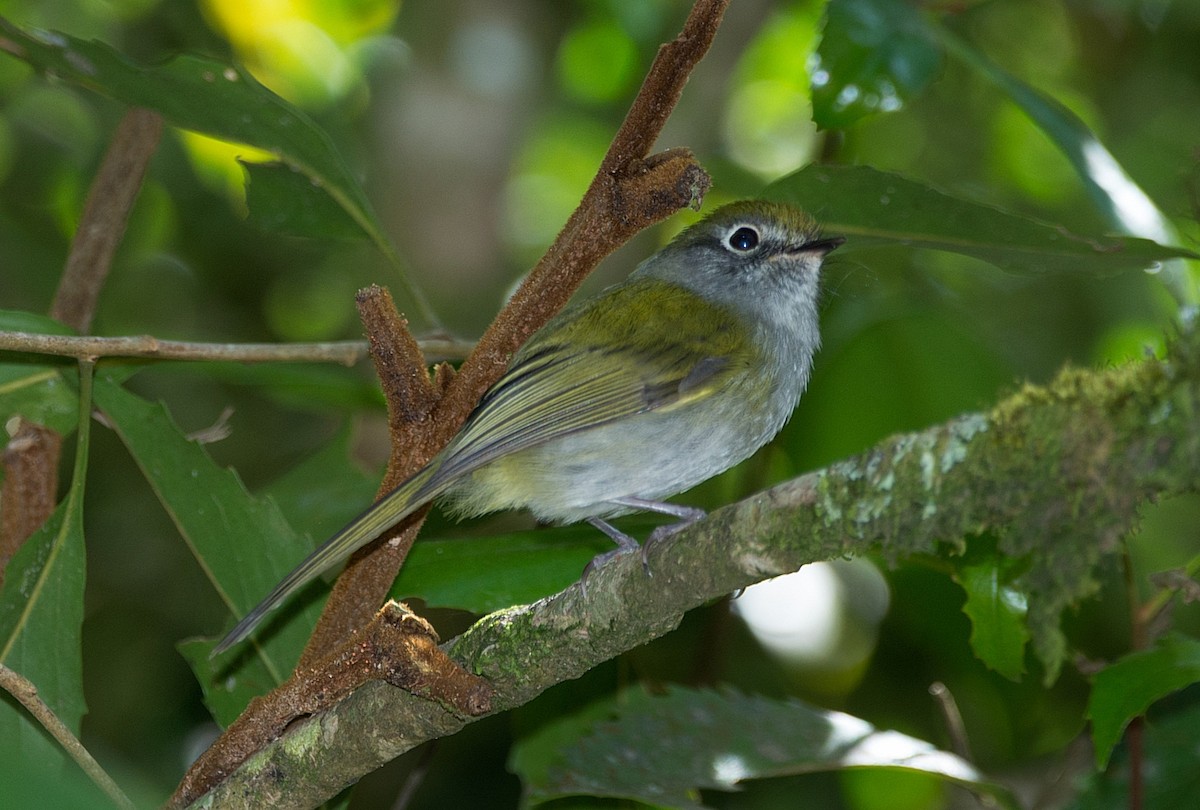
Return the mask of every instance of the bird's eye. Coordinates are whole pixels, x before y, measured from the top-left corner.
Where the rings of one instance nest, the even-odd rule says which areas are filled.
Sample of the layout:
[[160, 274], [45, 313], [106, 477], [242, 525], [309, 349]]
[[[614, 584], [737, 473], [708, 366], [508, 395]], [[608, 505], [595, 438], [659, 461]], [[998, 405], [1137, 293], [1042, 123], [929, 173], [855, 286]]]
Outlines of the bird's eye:
[[738, 252], [747, 252], [752, 250], [759, 245], [759, 234], [757, 230], [748, 226], [741, 226], [734, 231], [728, 238], [728, 244], [731, 249]]

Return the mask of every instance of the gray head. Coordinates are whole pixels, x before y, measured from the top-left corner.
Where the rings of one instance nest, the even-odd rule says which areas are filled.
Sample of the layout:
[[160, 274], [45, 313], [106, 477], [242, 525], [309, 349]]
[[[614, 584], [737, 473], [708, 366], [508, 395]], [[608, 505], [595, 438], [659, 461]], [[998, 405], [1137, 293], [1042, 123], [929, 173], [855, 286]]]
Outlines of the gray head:
[[797, 320], [815, 320], [820, 268], [825, 256], [844, 242], [842, 237], [821, 238], [818, 224], [804, 211], [783, 203], [750, 200], [726, 204], [679, 234], [668, 246], [638, 268], [637, 274], [661, 279], [687, 288], [713, 302], [738, 309], [755, 318], [795, 326]]

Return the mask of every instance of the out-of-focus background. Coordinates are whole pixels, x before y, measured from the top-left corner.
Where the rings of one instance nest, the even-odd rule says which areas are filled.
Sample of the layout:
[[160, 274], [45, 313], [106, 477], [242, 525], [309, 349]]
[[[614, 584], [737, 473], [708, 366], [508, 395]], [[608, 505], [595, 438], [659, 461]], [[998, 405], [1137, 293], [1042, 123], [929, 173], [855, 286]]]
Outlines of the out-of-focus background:
[[[575, 206], [655, 52], [680, 26], [688, 4], [669, 0], [360, 0], [338, 3], [298, 0], [1, 1], [0, 12], [18, 25], [102, 40], [139, 62], [154, 63], [186, 50], [238, 62], [325, 127], [362, 182], [411, 274], [447, 330], [466, 339], [478, 335]], [[1057, 767], [1082, 728], [1086, 681], [1072, 666], [1048, 689], [1032, 656], [1019, 684], [991, 672], [971, 655], [960, 590], [932, 561], [858, 561], [807, 568], [800, 578], [692, 613], [679, 631], [511, 714], [479, 723], [441, 746], [411, 807], [514, 806], [520, 784], [504, 767], [509, 741], [544, 718], [633, 680], [731, 684], [746, 691], [797, 696], [945, 745], [946, 725], [926, 689], [945, 682], [961, 706], [973, 753], [982, 768], [1011, 775]], [[808, 393], [780, 441], [754, 460], [694, 493], [692, 502], [715, 505], [862, 450], [884, 437], [985, 407], [1026, 380], [1044, 382], [1067, 363], [1100, 368], [1158, 350], [1175, 308], [1156, 277], [1140, 272], [1098, 278], [1010, 274], [964, 258], [896, 245], [836, 254], [829, 264], [823, 313], [825, 341]], [[747, 195], [813, 161], [868, 165], [905, 174], [961, 195], [1094, 234], [1108, 227], [1068, 162], [1015, 105], [959, 62], [946, 60], [937, 82], [911, 102], [829, 133], [812, 124], [807, 63], [818, 36], [824, 3], [734, 0], [712, 50], [694, 74], [659, 146], [690, 146], [715, 179], [705, 207]], [[394, 269], [369, 245], [280, 236], [247, 222], [240, 147], [167, 129], [95, 316], [93, 333], [211, 341], [319, 341], [358, 337], [353, 293], [371, 282], [393, 287], [417, 334], [433, 330], [403, 297]], [[98, 428], [87, 494], [88, 574], [84, 658], [88, 705], [83, 741], [142, 799], [161, 800], [213, 729], [192, 675], [173, 647], [183, 637], [217, 632], [228, 616], [119, 441]], [[1080, 115], [1194, 249], [1200, 195], [1200, 6], [1189, 0], [998, 0], [955, 4], [949, 22], [975, 49]], [[122, 107], [0, 56], [0, 309], [47, 310], [90, 182]], [[365, 504], [386, 453], [382, 406], [369, 367], [273, 374], [166, 364], [142, 371], [130, 386], [146, 398], [163, 400], [185, 431], [227, 422], [230, 434], [207, 450], [259, 491], [349, 429], [363, 475], [329, 487]], [[953, 796], [934, 782], [847, 773], [754, 782], [743, 793], [704, 795], [719, 807], [889, 807], [947, 807]], [[1129, 550], [1141, 575], [1180, 564], [1196, 552], [1200, 500], [1188, 497], [1150, 507]], [[1068, 636], [1083, 658], [1102, 660], [1128, 650], [1128, 602], [1116, 567], [1101, 592], [1068, 617]], [[695, 215], [688, 213], [641, 235], [603, 264], [589, 288], [619, 279]], [[352, 807], [382, 806], [417, 760], [414, 753], [367, 779]], [[1194, 604], [1174, 617], [1182, 627], [1197, 626]], [[335, 526], [301, 527], [318, 538]]]

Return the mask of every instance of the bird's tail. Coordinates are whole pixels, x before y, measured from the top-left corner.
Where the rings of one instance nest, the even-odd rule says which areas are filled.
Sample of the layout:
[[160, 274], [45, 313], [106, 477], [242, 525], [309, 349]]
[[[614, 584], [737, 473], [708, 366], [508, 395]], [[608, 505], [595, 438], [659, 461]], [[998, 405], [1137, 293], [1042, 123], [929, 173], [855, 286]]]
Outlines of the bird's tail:
[[268, 614], [299, 589], [326, 570], [343, 561], [355, 551], [441, 494], [451, 483], [436, 475], [438, 464], [431, 464], [387, 494], [310, 554], [298, 565], [213, 648], [210, 657], [220, 654], [245, 639]]

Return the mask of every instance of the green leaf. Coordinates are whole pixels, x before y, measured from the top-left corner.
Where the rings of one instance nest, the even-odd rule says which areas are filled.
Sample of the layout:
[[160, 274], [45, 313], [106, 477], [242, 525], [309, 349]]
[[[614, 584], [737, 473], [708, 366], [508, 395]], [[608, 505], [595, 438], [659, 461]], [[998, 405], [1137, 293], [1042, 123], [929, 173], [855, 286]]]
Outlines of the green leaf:
[[382, 408], [384, 401], [378, 382], [352, 369], [336, 366], [307, 363], [275, 363], [250, 365], [230, 362], [206, 362], [202, 364], [188, 363], [158, 363], [155, 367], [156, 371], [172, 371], [183, 369], [189, 374], [200, 373], [217, 380], [239, 385], [254, 386], [265, 396], [293, 408], [308, 410]]
[[298, 170], [280, 162], [264, 163], [240, 161], [247, 174], [247, 203], [251, 220], [264, 229], [305, 237], [320, 237], [342, 240], [359, 240], [367, 235], [356, 221], [327, 194]]
[[[62, 436], [74, 430], [78, 415], [78, 399], [75, 387], [75, 373], [72, 362], [27, 353], [5, 352], [0, 355], [0, 411], [0, 427], [13, 417], [19, 415], [31, 422], [53, 429]], [[0, 310], [0, 330], [41, 334], [71, 335], [71, 329], [50, 318], [23, 311]]]
[[892, 244], [949, 251], [983, 260], [1009, 272], [1029, 273], [1042, 272], [1104, 274], [1148, 268], [1174, 257], [1200, 258], [1192, 252], [1139, 238], [1078, 235], [1064, 228], [954, 196], [899, 175], [861, 166], [809, 166], [775, 182], [762, 193], [765, 198], [791, 202], [817, 214], [828, 233], [849, 236], [846, 249]]
[[[327, 134], [294, 106], [265, 88], [244, 69], [197, 56], [183, 55], [163, 64], [151, 67], [136, 65], [102, 42], [81, 40], [55, 31], [30, 34], [0, 17], [0, 30], [9, 42], [4, 52], [17, 56], [44, 73], [133, 105], [156, 110], [172, 125], [265, 150], [304, 174], [312, 186], [322, 189], [345, 213], [339, 219], [353, 221], [399, 269], [400, 259], [383, 230], [364, 192]], [[420, 293], [403, 272], [400, 277], [421, 315], [434, 325], [437, 320]]]
[[[1098, 209], [1113, 227], [1120, 232], [1168, 243], [1179, 241], [1168, 219], [1085, 123], [1066, 106], [1007, 72], [940, 25], [937, 30], [947, 49], [1010, 97], [1058, 147], [1073, 166]], [[1196, 303], [1197, 290], [1186, 268], [1176, 261], [1165, 266], [1165, 280], [1182, 302]]]
[[8, 310], [0, 309], [0, 330], [4, 331], [23, 332], [66, 336], [75, 334], [69, 327], [50, 317], [22, 310]]
[[1094, 678], [1087, 713], [1092, 722], [1096, 761], [1100, 769], [1105, 766], [1126, 725], [1134, 718], [1143, 715], [1153, 702], [1200, 680], [1200, 641], [1175, 633], [1161, 638], [1154, 649], [1136, 652], [1126, 656], [1100, 672]]
[[[81, 637], [85, 575], [83, 507], [90, 434], [91, 366], [81, 377], [81, 391], [76, 403], [80, 420], [75, 465], [68, 495], [43, 526], [20, 547], [9, 562], [0, 596], [0, 662], [29, 679], [37, 688], [40, 697], [77, 737], [86, 707], [83, 690]], [[7, 700], [0, 700], [0, 761], [23, 763], [67, 762], [67, 756], [26, 713]]]
[[699, 789], [734, 790], [747, 779], [866, 767], [919, 771], [941, 777], [1009, 807], [1018, 806], [1004, 789], [985, 780], [970, 763], [920, 740], [895, 732], [878, 730], [865, 721], [846, 714], [816, 709], [800, 702], [671, 687], [663, 697], [654, 697], [640, 690], [628, 690], [609, 704], [610, 721], [593, 722], [598, 707], [590, 707], [581, 718], [570, 717], [548, 724], [517, 745], [510, 763], [521, 777], [531, 804], [580, 795], [628, 799], [662, 807], [701, 808], [695, 794]]
[[841, 128], [873, 113], [896, 111], [929, 84], [942, 66], [942, 52], [920, 13], [912, 5], [892, 0], [831, 0], [827, 6], [824, 30], [821, 41], [809, 64], [814, 119], [821, 128]]
[[[243, 616], [313, 547], [309, 539], [291, 529], [273, 500], [251, 496], [235, 472], [218, 467], [202, 447], [186, 438], [161, 405], [151, 404], [103, 378], [96, 387], [96, 402], [137, 463], [159, 499], [232, 614]], [[234, 660], [223, 659], [219, 670], [196, 669], [208, 703], [218, 720], [226, 722], [241, 711], [246, 695], [260, 693], [281, 682], [290, 672], [320, 612], [314, 598], [325, 589], [318, 582], [274, 616]]]
[[1007, 582], [1001, 570], [1001, 560], [993, 555], [989, 560], [961, 567], [954, 578], [967, 594], [963, 610], [971, 621], [972, 629], [970, 640], [974, 652], [987, 666], [1012, 680], [1018, 680], [1024, 671], [1024, 651], [1030, 636], [1025, 623], [1027, 608], [1026, 596]]
[[258, 493], [273, 500], [292, 526], [300, 527], [315, 540], [325, 540], [373, 502], [379, 486], [380, 476], [369, 473], [351, 459], [352, 431], [347, 423], [325, 447], [300, 463]]
[[[1200, 706], [1192, 705], [1176, 714], [1159, 718], [1145, 727], [1142, 746], [1136, 755], [1141, 761], [1141, 806], [1147, 808], [1184, 808], [1193, 806], [1200, 793]], [[1080, 792], [1076, 801], [1069, 805], [1070, 810], [1107, 810], [1130, 807], [1128, 750], [1116, 754], [1113, 767], [1074, 781]]]
[[414, 545], [390, 593], [395, 599], [420, 598], [431, 606], [457, 608], [481, 614], [518, 604], [528, 603], [557, 592], [578, 580], [585, 566], [596, 555], [613, 547], [606, 538], [588, 524], [483, 537], [464, 537], [448, 539], [421, 539]]

